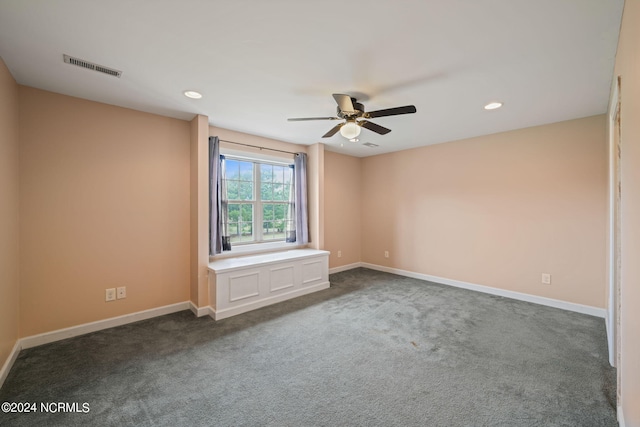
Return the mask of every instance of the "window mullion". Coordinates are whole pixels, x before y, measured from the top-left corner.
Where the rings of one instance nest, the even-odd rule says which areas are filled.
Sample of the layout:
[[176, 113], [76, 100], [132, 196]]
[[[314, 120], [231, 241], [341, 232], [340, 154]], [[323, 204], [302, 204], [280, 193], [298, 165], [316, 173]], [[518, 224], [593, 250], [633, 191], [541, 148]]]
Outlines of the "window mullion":
[[261, 193], [261, 177], [259, 164], [256, 162], [254, 162], [254, 183], [255, 181], [254, 190], [254, 228], [256, 235], [256, 241], [260, 242], [263, 241], [263, 227]]

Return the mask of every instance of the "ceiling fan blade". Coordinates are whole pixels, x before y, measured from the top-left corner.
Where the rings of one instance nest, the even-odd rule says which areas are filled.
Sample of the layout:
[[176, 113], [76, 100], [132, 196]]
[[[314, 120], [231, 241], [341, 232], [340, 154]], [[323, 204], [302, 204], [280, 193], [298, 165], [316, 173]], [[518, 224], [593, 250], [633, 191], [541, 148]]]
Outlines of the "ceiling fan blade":
[[352, 114], [356, 112], [354, 107], [350, 96], [345, 94], [332, 94], [339, 107], [341, 111], [345, 113]]
[[388, 116], [397, 115], [416, 113], [416, 107], [412, 105], [407, 105], [409, 106], [398, 107], [387, 109], [372, 111], [365, 113], [364, 117], [368, 118], [372, 118]]
[[341, 120], [340, 118], [336, 117], [310, 117], [308, 118], [289, 118], [286, 120], [291, 121], [301, 121], [320, 120]]
[[325, 134], [321, 137], [323, 138], [327, 138], [332, 136], [336, 134], [342, 127], [346, 123], [341, 123], [335, 126]]
[[382, 135], [384, 135], [390, 132], [391, 132], [391, 130], [382, 126], [376, 124], [365, 120], [362, 120], [357, 122], [358, 125], [372, 131]]

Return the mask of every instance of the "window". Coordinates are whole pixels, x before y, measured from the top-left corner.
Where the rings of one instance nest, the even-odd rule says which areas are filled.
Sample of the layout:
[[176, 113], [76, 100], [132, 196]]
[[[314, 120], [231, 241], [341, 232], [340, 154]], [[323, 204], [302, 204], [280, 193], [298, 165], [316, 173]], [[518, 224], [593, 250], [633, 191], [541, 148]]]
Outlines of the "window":
[[[299, 246], [309, 243], [307, 188], [307, 156], [305, 152], [294, 153], [288, 158], [281, 155], [253, 157], [253, 153], [246, 153], [225, 148], [226, 156], [220, 154], [220, 139], [216, 136], [209, 136], [209, 250], [210, 256], [222, 255], [237, 246], [239, 253], [258, 252], [287, 247], [291, 244]], [[225, 141], [230, 144], [249, 145], [230, 141]], [[283, 151], [269, 148], [265, 150]]]
[[227, 212], [224, 216], [226, 228], [231, 244], [260, 243], [264, 242], [285, 241], [287, 236], [287, 231], [293, 229], [292, 207], [292, 185], [293, 165], [263, 161], [259, 161], [230, 156], [224, 156], [224, 166], [222, 170], [223, 189]]

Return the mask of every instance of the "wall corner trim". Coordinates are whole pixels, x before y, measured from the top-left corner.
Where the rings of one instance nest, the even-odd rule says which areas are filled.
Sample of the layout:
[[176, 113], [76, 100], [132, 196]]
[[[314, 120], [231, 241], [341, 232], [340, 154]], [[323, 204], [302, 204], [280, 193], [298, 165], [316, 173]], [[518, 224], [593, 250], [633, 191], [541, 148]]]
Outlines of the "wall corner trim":
[[606, 309], [574, 303], [543, 297], [476, 284], [419, 273], [389, 267], [363, 262], [351, 264], [352, 268], [362, 267], [408, 277], [475, 291], [504, 297], [537, 304], [565, 310], [589, 315], [602, 318], [606, 318]]
[[610, 323], [609, 309], [607, 308], [605, 311], [605, 327], [607, 336], [608, 350], [608, 359], [611, 366], [615, 368], [616, 364], [615, 349], [613, 345], [613, 341], [615, 338]]
[[356, 262], [358, 263], [354, 263], [336, 267], [332, 268], [329, 269], [329, 274], [339, 273], [340, 272], [349, 270], [361, 267], [363, 266], [361, 262]]
[[21, 340], [17, 340], [9, 356], [0, 370], [0, 388], [1, 388], [19, 354], [22, 349]]
[[209, 315], [213, 318], [214, 317], [214, 313], [213, 309], [209, 306], [201, 307], [197, 307], [191, 300], [189, 303], [189, 308], [197, 317], [201, 317]]
[[617, 418], [619, 426], [620, 427], [626, 427], [626, 425], [624, 419], [623, 410], [622, 406], [617, 406]]

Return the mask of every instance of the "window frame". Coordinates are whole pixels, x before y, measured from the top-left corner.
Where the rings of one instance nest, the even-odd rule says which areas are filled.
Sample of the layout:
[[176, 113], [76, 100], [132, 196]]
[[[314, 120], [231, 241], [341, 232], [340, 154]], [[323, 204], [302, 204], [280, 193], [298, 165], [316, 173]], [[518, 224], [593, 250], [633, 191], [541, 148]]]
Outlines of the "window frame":
[[[232, 253], [234, 248], [253, 245], [257, 248], [259, 246], [272, 244], [295, 245], [295, 243], [286, 242], [286, 234], [282, 238], [270, 239], [265, 239], [263, 227], [265, 222], [263, 214], [263, 206], [269, 204], [273, 205], [282, 204], [287, 209], [290, 203], [288, 199], [280, 201], [271, 200], [265, 201], [262, 200], [261, 187], [262, 182], [261, 165], [268, 165], [289, 168], [293, 167], [293, 159], [289, 160], [278, 160], [254, 157], [233, 153], [221, 153], [221, 156], [225, 156], [225, 160], [231, 160], [251, 163], [253, 175], [253, 192], [251, 200], [233, 199], [227, 199], [227, 204], [243, 205], [252, 205], [253, 209], [252, 228], [252, 240], [241, 241], [232, 241]], [[293, 177], [292, 175], [289, 184], [282, 184], [289, 187], [293, 185]], [[240, 176], [238, 182], [242, 181]], [[224, 176], [223, 179], [229, 181]]]

